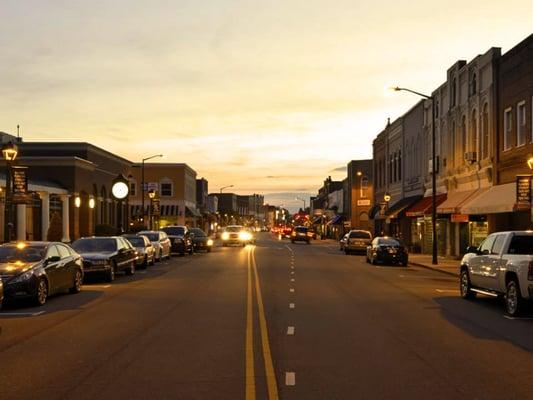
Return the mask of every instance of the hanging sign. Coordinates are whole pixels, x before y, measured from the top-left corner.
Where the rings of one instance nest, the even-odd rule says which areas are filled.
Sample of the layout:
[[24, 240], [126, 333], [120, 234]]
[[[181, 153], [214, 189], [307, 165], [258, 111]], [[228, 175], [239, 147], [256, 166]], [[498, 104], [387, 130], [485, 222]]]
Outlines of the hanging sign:
[[13, 204], [26, 204], [31, 202], [32, 196], [28, 191], [27, 167], [16, 166], [12, 168], [13, 174], [12, 173], [13, 185], [13, 191], [11, 200]]
[[161, 212], [160, 207], [160, 199], [152, 199], [151, 202], [151, 215], [156, 216], [160, 216]]
[[529, 210], [531, 206], [531, 175], [516, 175], [516, 198], [515, 209], [520, 210]]

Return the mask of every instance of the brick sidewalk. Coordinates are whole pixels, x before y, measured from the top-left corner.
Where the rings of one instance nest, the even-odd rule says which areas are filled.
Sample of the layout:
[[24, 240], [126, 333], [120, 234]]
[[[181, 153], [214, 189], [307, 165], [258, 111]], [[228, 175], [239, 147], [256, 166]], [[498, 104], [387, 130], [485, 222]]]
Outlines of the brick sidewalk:
[[432, 256], [425, 254], [409, 254], [409, 263], [413, 265], [422, 267], [445, 273], [451, 275], [455, 276], [459, 276], [459, 270], [460, 260], [449, 259], [442, 257], [438, 257], [438, 264], [433, 266], [432, 261]]

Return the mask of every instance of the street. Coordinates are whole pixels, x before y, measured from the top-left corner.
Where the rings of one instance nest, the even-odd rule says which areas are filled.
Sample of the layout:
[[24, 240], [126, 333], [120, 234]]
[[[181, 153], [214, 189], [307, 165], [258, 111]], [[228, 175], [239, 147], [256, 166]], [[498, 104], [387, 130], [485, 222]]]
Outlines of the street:
[[81, 294], [52, 296], [44, 307], [6, 306], [0, 313], [0, 399], [247, 399], [525, 399], [533, 397], [533, 318], [513, 319], [505, 316], [501, 300], [481, 296], [473, 302], [460, 299], [457, 278], [418, 267], [368, 265], [362, 255], [345, 256], [334, 241], [314, 241], [309, 245], [278, 240], [269, 233], [261, 233], [255, 246], [214, 248], [210, 254], [199, 253], [186, 257], [175, 257], [128, 277], [120, 275], [112, 284], [92, 280], [84, 285]]

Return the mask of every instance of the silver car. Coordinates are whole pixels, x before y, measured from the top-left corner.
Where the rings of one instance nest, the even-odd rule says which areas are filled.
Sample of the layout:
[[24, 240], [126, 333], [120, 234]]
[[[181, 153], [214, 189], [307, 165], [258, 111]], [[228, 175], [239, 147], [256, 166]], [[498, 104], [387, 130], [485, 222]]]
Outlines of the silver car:
[[127, 239], [132, 245], [136, 249], [138, 256], [136, 265], [146, 267], [155, 263], [155, 249], [148, 237], [144, 235], [127, 234], [122, 236]]
[[354, 252], [366, 253], [368, 247], [372, 242], [372, 236], [371, 232], [364, 230], [352, 230], [348, 233], [348, 237], [344, 246], [344, 250], [347, 255]]
[[158, 262], [164, 259], [169, 259], [171, 254], [171, 242], [166, 233], [162, 231], [142, 231], [137, 234], [146, 236], [150, 241], [154, 248], [155, 254], [155, 261]]

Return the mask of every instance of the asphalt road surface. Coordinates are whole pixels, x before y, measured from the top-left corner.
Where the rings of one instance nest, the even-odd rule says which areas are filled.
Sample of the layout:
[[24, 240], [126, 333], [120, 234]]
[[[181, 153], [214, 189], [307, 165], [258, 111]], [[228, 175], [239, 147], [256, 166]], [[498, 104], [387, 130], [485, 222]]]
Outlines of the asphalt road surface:
[[328, 399], [533, 399], [533, 320], [506, 318], [501, 300], [482, 297], [473, 302], [460, 300], [456, 278], [416, 267], [371, 266], [360, 256], [346, 256], [330, 243], [314, 242], [310, 245], [278, 241], [268, 234], [261, 234], [256, 246], [217, 248], [211, 253], [172, 259], [129, 277], [121, 276], [111, 285], [96, 281], [86, 284], [80, 294], [53, 296], [44, 307], [10, 306], [0, 312], [0, 399], [232, 399]]

